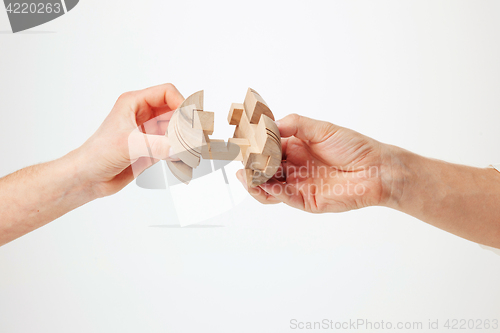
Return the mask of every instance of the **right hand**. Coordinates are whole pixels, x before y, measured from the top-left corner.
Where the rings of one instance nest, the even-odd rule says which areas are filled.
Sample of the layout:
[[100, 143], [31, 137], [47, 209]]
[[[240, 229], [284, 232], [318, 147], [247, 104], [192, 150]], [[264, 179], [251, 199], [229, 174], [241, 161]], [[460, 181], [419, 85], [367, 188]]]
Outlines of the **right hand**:
[[93, 197], [100, 197], [113, 194], [122, 189], [143, 171], [159, 160], [175, 160], [175, 157], [171, 156], [169, 140], [165, 135], [170, 118], [175, 110], [180, 106], [184, 98], [173, 84], [164, 84], [142, 90], [125, 93], [119, 98], [108, 116], [93, 136], [82, 146], [71, 154], [79, 157], [74, 159], [76, 163], [83, 170], [81, 179], [91, 185], [86, 187], [92, 189]]
[[277, 122], [282, 138], [283, 162], [276, 175], [265, 184], [252, 188], [246, 186], [243, 170], [238, 171], [237, 176], [255, 199], [265, 204], [274, 204], [282, 202], [290, 206], [313, 213], [340, 212], [376, 205], [383, 205], [389, 198], [391, 191], [391, 147], [349, 129], [340, 127], [330, 123], [312, 119], [294, 114], [292, 114]]

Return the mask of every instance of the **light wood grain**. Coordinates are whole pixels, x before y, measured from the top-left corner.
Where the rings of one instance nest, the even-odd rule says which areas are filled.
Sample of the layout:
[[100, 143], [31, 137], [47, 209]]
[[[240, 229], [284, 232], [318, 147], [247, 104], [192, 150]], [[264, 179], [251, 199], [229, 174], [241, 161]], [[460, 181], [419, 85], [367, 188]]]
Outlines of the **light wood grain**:
[[193, 169], [200, 164], [200, 157], [205, 159], [232, 160], [243, 161], [248, 186], [254, 187], [262, 184], [274, 176], [280, 165], [282, 157], [281, 140], [278, 128], [274, 121], [274, 116], [264, 100], [255, 90], [249, 88], [243, 103], [232, 103], [228, 116], [228, 123], [236, 126], [233, 137], [227, 141], [209, 138], [214, 131], [214, 113], [203, 111], [203, 90], [188, 97], [174, 113], [170, 121], [167, 133], [173, 149], [181, 161], [175, 162], [168, 162], [168, 166], [174, 175], [180, 180], [187, 183], [192, 179]]

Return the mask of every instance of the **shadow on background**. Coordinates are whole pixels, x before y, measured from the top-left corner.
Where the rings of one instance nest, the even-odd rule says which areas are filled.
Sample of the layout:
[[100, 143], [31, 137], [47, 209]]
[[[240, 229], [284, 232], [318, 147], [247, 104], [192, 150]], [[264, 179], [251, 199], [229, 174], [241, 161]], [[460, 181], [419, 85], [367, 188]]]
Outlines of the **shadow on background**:
[[[25, 31], [21, 32], [15, 33], [16, 35], [19, 34], [49, 34], [56, 33], [56, 31]], [[6, 31], [0, 31], [0, 34], [10, 34], [14, 35], [14, 33], [12, 31], [8, 30]]]
[[148, 227], [157, 228], [183, 228], [181, 229], [189, 228], [219, 228], [224, 227], [226, 226], [220, 225], [191, 225], [183, 227], [182, 227], [179, 225], [152, 225]]

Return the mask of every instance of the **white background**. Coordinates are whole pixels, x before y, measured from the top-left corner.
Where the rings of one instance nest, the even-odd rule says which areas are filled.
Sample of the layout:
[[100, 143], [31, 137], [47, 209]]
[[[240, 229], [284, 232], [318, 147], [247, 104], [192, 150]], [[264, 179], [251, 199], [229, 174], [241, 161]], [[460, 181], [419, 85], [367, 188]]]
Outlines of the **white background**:
[[[175, 83], [185, 96], [205, 88], [206, 108], [217, 112], [215, 137], [228, 137], [231, 129], [224, 122], [230, 103], [242, 101], [248, 86], [258, 90], [279, 118], [293, 112], [327, 120], [427, 156], [483, 167], [500, 160], [500, 1], [279, 1], [112, 1], [82, 0], [72, 11], [58, 19], [24, 33], [11, 34], [6, 12], [0, 7], [0, 176], [26, 166], [54, 159], [81, 145], [97, 128], [121, 93], [167, 82]], [[365, 319], [376, 321], [423, 321], [425, 328], [429, 319], [500, 319], [500, 256], [401, 213], [378, 207], [340, 214], [311, 215], [282, 206], [263, 206], [248, 198], [234, 209], [206, 222], [214, 228], [159, 228], [154, 225], [176, 225], [166, 191], [146, 191], [132, 184], [116, 195], [91, 203], [30, 234], [0, 248], [0, 332], [288, 332], [290, 318], [303, 321]]]

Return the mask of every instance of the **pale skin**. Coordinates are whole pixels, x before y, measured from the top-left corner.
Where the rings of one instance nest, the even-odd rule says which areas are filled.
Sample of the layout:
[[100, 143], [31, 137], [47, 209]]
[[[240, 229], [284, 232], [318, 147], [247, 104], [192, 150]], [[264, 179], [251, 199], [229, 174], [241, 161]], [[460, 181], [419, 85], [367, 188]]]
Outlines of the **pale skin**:
[[[340, 212], [371, 206], [386, 206], [409, 214], [437, 227], [478, 243], [500, 248], [500, 173], [490, 168], [481, 169], [452, 164], [423, 157], [394, 146], [384, 144], [346, 128], [296, 115], [289, 115], [278, 122], [283, 144], [283, 166], [270, 181], [258, 187], [248, 189], [251, 195], [261, 202], [267, 204], [284, 203], [292, 207], [314, 213]], [[80, 147], [58, 160], [26, 168], [0, 179], [0, 246], [5, 244], [54, 220], [68, 212], [95, 199], [113, 194], [122, 189], [144, 170], [158, 161], [172, 159], [168, 139], [164, 136], [171, 114], [183, 102], [183, 97], [172, 84], [166, 84], [139, 91], [122, 94], [97, 132]], [[246, 185], [241, 170], [237, 177]]]
[[[0, 179], [0, 246], [5, 244], [50, 222], [70, 211], [95, 199], [113, 194], [122, 189], [144, 170], [160, 159], [171, 159], [168, 139], [164, 136], [172, 112], [185, 100], [173, 85], [166, 84], [139, 91], [126, 93], [119, 97], [110, 113], [96, 132], [82, 146], [57, 160], [23, 169]], [[141, 125], [145, 134], [138, 131]]]
[[349, 129], [340, 127], [330, 123], [292, 114], [279, 121], [278, 125], [282, 138], [283, 158], [282, 169], [268, 182], [258, 187], [248, 188], [243, 172], [239, 171], [238, 176], [251, 195], [260, 202], [266, 204], [284, 203], [292, 207], [313, 213], [341, 212], [371, 206], [383, 206], [399, 210], [444, 230], [475, 242], [494, 247], [500, 248], [500, 172], [492, 168], [477, 168], [448, 163], [423, 157], [395, 146], [384, 144]]

